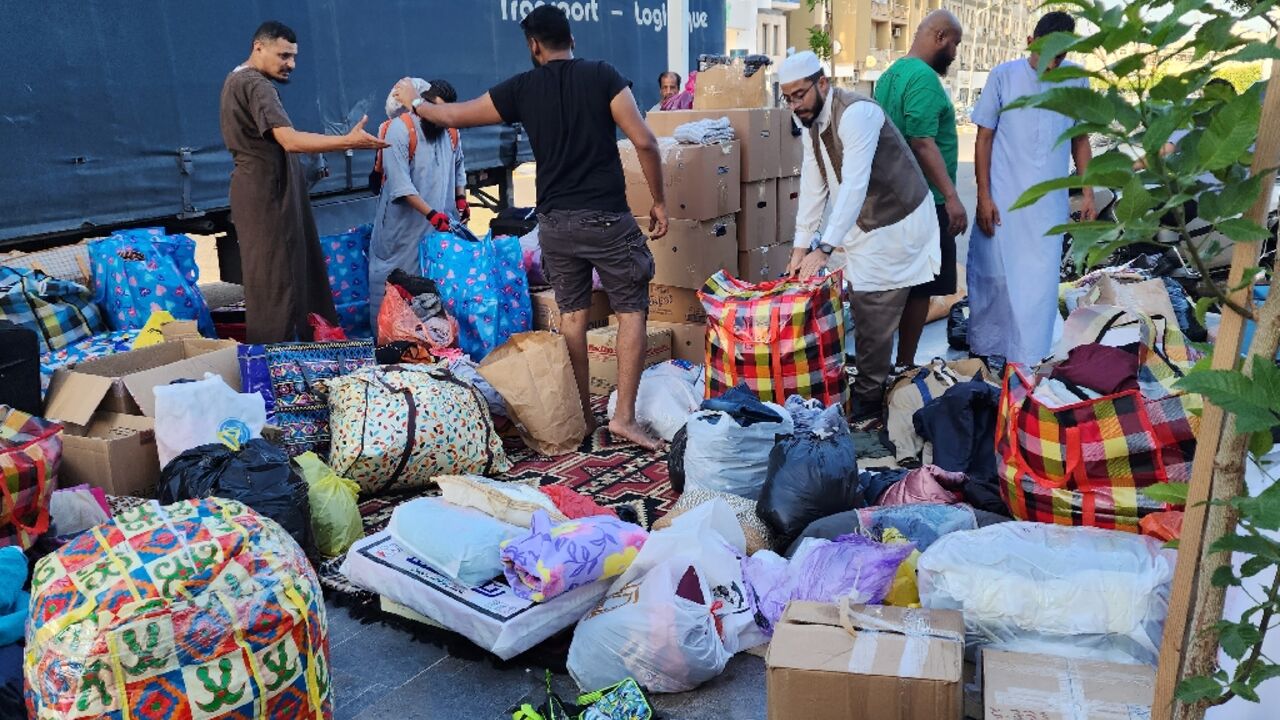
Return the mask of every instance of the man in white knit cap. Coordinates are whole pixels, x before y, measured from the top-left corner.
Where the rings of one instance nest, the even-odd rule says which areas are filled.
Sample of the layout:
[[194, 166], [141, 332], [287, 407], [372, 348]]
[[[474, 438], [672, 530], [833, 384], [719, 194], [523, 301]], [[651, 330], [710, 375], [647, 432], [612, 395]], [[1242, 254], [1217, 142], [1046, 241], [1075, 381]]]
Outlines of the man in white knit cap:
[[815, 54], [806, 50], [784, 60], [778, 73], [784, 99], [806, 129], [798, 214], [789, 273], [803, 278], [815, 275], [829, 264], [842, 269], [848, 286], [854, 326], [857, 375], [853, 389], [855, 426], [861, 430], [874, 429], [883, 411], [883, 385], [891, 369], [894, 339], [911, 287], [931, 280], [941, 267], [936, 214], [926, 181], [905, 139], [877, 104], [867, 96], [832, 86]]

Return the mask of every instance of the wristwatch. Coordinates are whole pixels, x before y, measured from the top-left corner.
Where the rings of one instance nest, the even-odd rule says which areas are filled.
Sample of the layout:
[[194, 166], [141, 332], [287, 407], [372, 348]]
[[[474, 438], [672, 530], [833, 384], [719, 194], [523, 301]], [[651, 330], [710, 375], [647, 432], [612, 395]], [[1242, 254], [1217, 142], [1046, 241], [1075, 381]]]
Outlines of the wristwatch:
[[830, 256], [835, 251], [835, 247], [820, 240], [816, 249], [822, 252], [826, 255]]

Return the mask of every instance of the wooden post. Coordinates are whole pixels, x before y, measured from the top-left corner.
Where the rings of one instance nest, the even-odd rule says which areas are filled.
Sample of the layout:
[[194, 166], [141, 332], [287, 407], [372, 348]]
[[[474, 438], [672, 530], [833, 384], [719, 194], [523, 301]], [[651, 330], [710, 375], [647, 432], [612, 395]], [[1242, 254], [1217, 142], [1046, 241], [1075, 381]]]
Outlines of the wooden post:
[[[1152, 720], [1184, 720], [1202, 717], [1205, 709], [1175, 704], [1174, 693], [1180, 680], [1203, 672], [1207, 661], [1212, 662], [1217, 656], [1216, 634], [1210, 647], [1202, 633], [1221, 619], [1224, 595], [1209, 583], [1214, 567], [1204, 567], [1208, 546], [1226, 533], [1234, 532], [1234, 517], [1223, 507], [1205, 507], [1208, 500], [1230, 498], [1244, 491], [1242, 486], [1230, 487], [1225, 472], [1215, 488], [1215, 467], [1224, 433], [1226, 417], [1221, 409], [1206, 402], [1199, 432], [1170, 599], [1157, 671]], [[1252, 170], [1256, 174], [1274, 167], [1280, 157], [1280, 67], [1272, 71], [1267, 87]], [[1214, 345], [1213, 369], [1233, 369], [1239, 356], [1245, 319], [1224, 307], [1221, 326]], [[1235, 243], [1227, 288], [1240, 286], [1246, 269], [1256, 266], [1260, 243]], [[1247, 216], [1265, 226], [1274, 172], [1268, 172], [1260, 194]], [[1252, 286], [1233, 292], [1232, 299], [1246, 307], [1251, 307]]]

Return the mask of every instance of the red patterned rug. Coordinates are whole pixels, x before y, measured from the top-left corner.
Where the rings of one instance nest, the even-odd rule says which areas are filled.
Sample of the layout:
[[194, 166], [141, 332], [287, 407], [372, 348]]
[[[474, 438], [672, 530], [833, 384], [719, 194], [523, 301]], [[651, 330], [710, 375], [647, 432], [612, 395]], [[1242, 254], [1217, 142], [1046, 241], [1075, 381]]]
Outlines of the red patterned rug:
[[[517, 438], [508, 438], [504, 445], [513, 468], [496, 479], [513, 481], [536, 482], [540, 485], [562, 485], [590, 497], [602, 506], [630, 508], [643, 526], [649, 527], [668, 512], [679, 496], [670, 486], [665, 451], [656, 453], [615, 437], [606, 430], [605, 398], [596, 397], [593, 406], [600, 428], [575, 452], [552, 458], [539, 455], [525, 447]], [[395, 508], [411, 498], [439, 494], [437, 489], [431, 488], [417, 492], [368, 498], [359, 504], [366, 536], [385, 529]], [[368, 602], [373, 595], [353, 585], [338, 571], [343, 558], [336, 558], [323, 564], [320, 569], [320, 580], [327, 590], [340, 596], [339, 604]]]

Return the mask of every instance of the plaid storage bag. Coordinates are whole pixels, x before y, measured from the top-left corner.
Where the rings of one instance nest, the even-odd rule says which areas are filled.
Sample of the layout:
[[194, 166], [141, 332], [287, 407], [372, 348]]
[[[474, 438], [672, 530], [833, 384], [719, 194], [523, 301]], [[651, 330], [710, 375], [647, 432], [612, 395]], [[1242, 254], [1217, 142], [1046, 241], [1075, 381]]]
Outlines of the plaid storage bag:
[[62, 450], [61, 425], [0, 404], [0, 493], [3, 497], [3, 505], [0, 509], [0, 546], [16, 545], [27, 551], [49, 528], [50, 520], [49, 511], [50, 499], [55, 487]]
[[847, 407], [850, 392], [845, 372], [845, 314], [841, 297], [842, 273], [802, 280], [788, 279], [755, 284], [740, 280], [723, 270], [710, 277], [698, 295], [708, 316], [708, 355], [706, 367], [706, 398], [717, 397], [739, 383], [744, 383], [763, 400], [781, 404], [792, 394], [821, 401], [825, 406], [838, 403]]
[[1012, 363], [1006, 373], [997, 422], [995, 441], [1000, 467], [1002, 497], [1015, 518], [1064, 525], [1078, 525], [1139, 532], [1139, 522], [1144, 515], [1167, 508], [1144, 497], [1139, 491], [1156, 483], [1189, 480], [1202, 402], [1200, 396], [1176, 391], [1173, 385], [1198, 359], [1175, 324], [1106, 305], [1078, 308], [1069, 320], [1065, 337], [1095, 343], [1114, 330], [1135, 330], [1139, 341], [1139, 388], [1059, 407], [1049, 407], [1034, 396], [1037, 382], [1048, 373], [1031, 374]]
[[333, 716], [325, 609], [318, 579], [302, 550], [280, 526], [237, 501], [211, 498], [162, 506], [154, 501], [120, 512], [114, 520], [83, 532], [59, 550], [35, 563], [24, 657], [27, 705], [31, 718], [101, 718], [109, 720], [158, 720], [163, 718], [324, 720]]
[[56, 351], [107, 330], [107, 326], [99, 309], [94, 303], [92, 293], [83, 285], [51, 277], [38, 270], [0, 266], [0, 318], [34, 330], [39, 337], [42, 352]]

